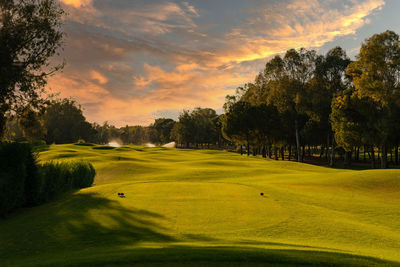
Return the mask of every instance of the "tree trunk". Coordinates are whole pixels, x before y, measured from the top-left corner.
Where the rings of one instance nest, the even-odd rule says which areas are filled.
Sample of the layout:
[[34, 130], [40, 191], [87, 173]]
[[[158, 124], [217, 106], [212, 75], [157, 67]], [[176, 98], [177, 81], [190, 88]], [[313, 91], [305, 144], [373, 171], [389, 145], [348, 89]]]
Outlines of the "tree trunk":
[[267, 146], [263, 145], [262, 150], [262, 157], [265, 158], [266, 158], [266, 147]]
[[390, 164], [393, 164], [394, 166], [393, 155], [393, 150], [391, 146], [390, 151]]
[[304, 162], [305, 156], [305, 145], [303, 145], [302, 148], [301, 162]]
[[373, 168], [374, 170], [375, 166], [375, 155], [374, 148], [375, 147], [371, 146], [371, 168]]
[[276, 146], [274, 146], [274, 156], [275, 160], [278, 160], [278, 150]]
[[288, 150], [288, 159], [290, 162], [291, 159], [292, 149], [291, 145], [289, 145]]
[[246, 135], [247, 143], [247, 156], [251, 155], [250, 154], [250, 148], [249, 141], [249, 137], [250, 136]]
[[281, 148], [281, 158], [284, 162], [285, 157], [284, 159], [284, 150], [285, 150], [283, 146]]
[[268, 156], [271, 160], [272, 158], [272, 146], [270, 146], [272, 145], [268, 146]]
[[355, 157], [356, 162], [357, 161], [359, 161], [360, 148], [358, 145]]
[[296, 118], [295, 123], [295, 134], [296, 138], [297, 154], [297, 162], [302, 162], [301, 154], [300, 139], [298, 125], [298, 121]]
[[334, 135], [332, 135], [332, 147], [330, 159], [330, 165], [332, 168], [335, 164], [335, 144]]
[[363, 149], [363, 160], [365, 163], [366, 159], [366, 147], [364, 144]]
[[244, 146], [240, 145], [240, 154], [243, 155], [243, 147]]
[[398, 165], [399, 165], [399, 153], [398, 152], [399, 148], [397, 144], [395, 147], [395, 164]]
[[388, 168], [387, 155], [387, 148], [385, 144], [382, 146], [381, 159], [381, 167], [382, 169], [386, 169]]
[[344, 165], [347, 166], [351, 166], [352, 151], [346, 151], [344, 157]]
[[329, 143], [330, 139], [330, 136], [328, 132], [327, 139], [326, 154], [326, 160], [329, 161], [329, 151], [330, 141]]

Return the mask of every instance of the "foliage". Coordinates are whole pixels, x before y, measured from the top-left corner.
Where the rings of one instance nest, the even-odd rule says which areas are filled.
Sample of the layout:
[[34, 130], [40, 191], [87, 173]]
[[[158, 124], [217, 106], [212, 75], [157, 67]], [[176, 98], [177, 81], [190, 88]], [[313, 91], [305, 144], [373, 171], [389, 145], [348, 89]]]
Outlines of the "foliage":
[[82, 109], [73, 99], [64, 99], [52, 100], [44, 110], [43, 119], [44, 126], [46, 130], [46, 141], [48, 144], [57, 143], [74, 143], [80, 139], [89, 140], [94, 136], [95, 132], [90, 123], [88, 123], [82, 113]]
[[208, 108], [196, 108], [190, 112], [191, 111], [184, 111], [180, 114], [178, 122], [174, 126], [171, 132], [171, 139], [176, 141], [177, 143], [185, 146], [186, 147], [193, 145], [197, 147], [200, 145], [216, 145], [220, 146], [224, 141], [220, 133], [221, 126], [219, 122], [219, 116], [217, 115], [215, 110]]
[[275, 158], [277, 159], [276, 149], [280, 148], [282, 160], [287, 147], [290, 159], [292, 144], [296, 147], [297, 161], [302, 161], [305, 155], [305, 147], [308, 146], [309, 155], [311, 155], [310, 146], [318, 147], [321, 157], [324, 152], [333, 167], [336, 152], [343, 149], [350, 158], [353, 150], [359, 153], [360, 147], [371, 150], [370, 159], [374, 162], [374, 147], [380, 147], [381, 167], [386, 168], [388, 151], [395, 150], [395, 164], [399, 164], [398, 149], [400, 140], [398, 118], [400, 114], [400, 45], [399, 36], [392, 31], [374, 35], [365, 41], [355, 62], [351, 62], [342, 48], [336, 47], [328, 51], [327, 55], [317, 55], [315, 51], [303, 49], [289, 49], [282, 58], [279, 54], [268, 61], [263, 71], [257, 75], [254, 82], [238, 88], [235, 96], [227, 96], [224, 108], [226, 112], [223, 118], [223, 133], [229, 139], [239, 145], [246, 143], [248, 155], [251, 145], [255, 155], [260, 147], [275, 148]]
[[86, 161], [79, 161], [56, 163], [46, 163], [42, 165], [37, 165], [35, 154], [32, 153], [31, 145], [27, 143], [2, 143], [0, 146], [0, 217], [18, 208], [26, 206], [34, 206], [49, 201], [63, 192], [73, 189], [77, 189], [91, 186], [94, 180], [95, 175], [95, 171], [92, 165]]
[[150, 130], [150, 142], [157, 144], [164, 144], [168, 143], [172, 141], [171, 136], [171, 132], [176, 122], [175, 121], [171, 119], [159, 118], [160, 119], [156, 119], [154, 123], [149, 126]]
[[74, 189], [89, 187], [93, 184], [94, 178], [96, 173], [92, 165], [86, 161], [73, 161], [71, 162], [51, 162], [45, 163], [38, 168], [41, 175], [42, 181], [36, 204], [39, 204], [50, 200], [62, 193]]
[[7, 113], [23, 110], [28, 106], [38, 107], [40, 96], [49, 75], [60, 69], [62, 65], [51, 66], [50, 58], [55, 55], [62, 44], [63, 34], [61, 30], [63, 11], [57, 1], [53, 0], [29, 0], [21, 1], [1, 0], [0, 5], [0, 107], [0, 135], [2, 134], [5, 123], [5, 117]]
[[35, 182], [37, 182], [38, 178], [35, 162], [35, 159], [31, 151], [29, 144], [13, 143], [1, 143], [0, 146], [0, 216], [1, 216], [32, 201], [33, 198], [32, 193], [35, 189]]

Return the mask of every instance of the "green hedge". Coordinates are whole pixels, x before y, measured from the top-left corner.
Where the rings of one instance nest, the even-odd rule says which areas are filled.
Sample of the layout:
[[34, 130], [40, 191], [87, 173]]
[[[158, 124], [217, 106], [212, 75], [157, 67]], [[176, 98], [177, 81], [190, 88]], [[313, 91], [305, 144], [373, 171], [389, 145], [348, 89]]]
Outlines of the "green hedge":
[[38, 165], [30, 145], [21, 143], [0, 143], [0, 216], [4, 215], [17, 208], [25, 206], [34, 206], [49, 201], [61, 193], [74, 189], [78, 189], [91, 186], [93, 183], [96, 172], [92, 165], [86, 161], [56, 162], [50, 162], [42, 165]]
[[51, 162], [43, 164], [39, 168], [40, 175], [42, 178], [42, 183], [40, 192], [38, 196], [39, 203], [48, 201], [56, 196], [61, 193], [73, 189], [78, 189], [82, 188], [89, 187], [93, 184], [94, 178], [96, 173], [93, 167], [89, 162], [83, 161], [72, 161], [70, 162]]

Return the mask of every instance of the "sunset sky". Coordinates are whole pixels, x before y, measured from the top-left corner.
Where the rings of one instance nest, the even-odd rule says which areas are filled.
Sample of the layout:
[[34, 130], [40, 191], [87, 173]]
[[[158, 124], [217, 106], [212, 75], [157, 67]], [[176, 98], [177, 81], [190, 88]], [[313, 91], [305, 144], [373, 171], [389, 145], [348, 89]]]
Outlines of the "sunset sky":
[[51, 93], [60, 93], [60, 97], [72, 97], [82, 104], [87, 121], [101, 123], [106, 121], [117, 126], [150, 124], [157, 117], [167, 117], [176, 118], [183, 109], [191, 109], [198, 106], [213, 108], [220, 112], [226, 95], [233, 93], [235, 88], [247, 82], [251, 82], [272, 55], [284, 53], [287, 49], [304, 47], [316, 49], [320, 53], [325, 53], [331, 48], [340, 44], [352, 58], [357, 54], [361, 43], [364, 39], [388, 29], [400, 33], [398, 15], [400, 11], [400, 0], [252, 0], [203, 0], [181, 1], [123, 0], [61, 0], [63, 8], [68, 12], [64, 27], [66, 34], [64, 51], [60, 55], [67, 61], [64, 70], [51, 78], [48, 86]]

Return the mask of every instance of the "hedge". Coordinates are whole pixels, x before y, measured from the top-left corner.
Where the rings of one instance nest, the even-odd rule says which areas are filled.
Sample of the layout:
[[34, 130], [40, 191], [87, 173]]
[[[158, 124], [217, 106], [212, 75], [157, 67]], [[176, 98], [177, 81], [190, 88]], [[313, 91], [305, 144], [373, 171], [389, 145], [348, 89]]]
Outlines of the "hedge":
[[78, 189], [91, 186], [93, 183], [96, 172], [92, 165], [87, 161], [51, 162], [45, 163], [41, 165], [37, 164], [35, 155], [30, 145], [25, 143], [0, 143], [0, 217], [20, 207], [33, 206], [41, 204], [49, 201], [61, 193], [74, 189]]

